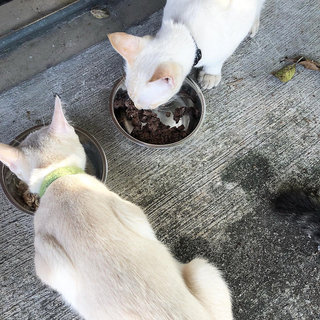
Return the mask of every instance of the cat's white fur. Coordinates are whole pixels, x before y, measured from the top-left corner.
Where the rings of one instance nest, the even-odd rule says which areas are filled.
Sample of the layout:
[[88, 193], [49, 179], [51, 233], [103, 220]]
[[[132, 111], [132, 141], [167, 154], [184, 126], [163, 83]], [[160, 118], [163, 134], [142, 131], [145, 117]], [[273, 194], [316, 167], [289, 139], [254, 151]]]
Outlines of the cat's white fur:
[[[64, 297], [83, 318], [90, 320], [143, 320], [232, 320], [231, 300], [229, 290], [218, 269], [203, 259], [196, 259], [186, 264], [181, 264], [173, 258], [167, 247], [157, 240], [144, 212], [137, 206], [119, 197], [94, 177], [87, 174], [77, 174], [60, 177], [49, 186], [41, 200], [40, 205], [34, 217], [35, 239], [35, 262], [36, 272], [42, 281], [61, 293]], [[24, 141], [19, 149], [0, 144], [0, 160], [6, 164], [37, 192], [45, 175], [59, 166], [76, 166], [85, 169], [85, 153], [73, 128], [69, 126], [63, 115], [60, 101], [57, 97], [52, 124], [32, 134]]]
[[[167, 0], [163, 16], [162, 25], [155, 37], [136, 37], [121, 32], [108, 35], [112, 45], [126, 60], [126, 85], [130, 97], [138, 108], [154, 108], [166, 102], [178, 92], [185, 78], [191, 70], [195, 58], [196, 44], [202, 50], [202, 58], [196, 66], [202, 69], [199, 74], [199, 82], [204, 89], [210, 89], [218, 84], [221, 79], [221, 71], [223, 64], [231, 55], [240, 43], [251, 30], [251, 37], [258, 32], [260, 13], [264, 0]], [[162, 66], [169, 63], [169, 66]]]

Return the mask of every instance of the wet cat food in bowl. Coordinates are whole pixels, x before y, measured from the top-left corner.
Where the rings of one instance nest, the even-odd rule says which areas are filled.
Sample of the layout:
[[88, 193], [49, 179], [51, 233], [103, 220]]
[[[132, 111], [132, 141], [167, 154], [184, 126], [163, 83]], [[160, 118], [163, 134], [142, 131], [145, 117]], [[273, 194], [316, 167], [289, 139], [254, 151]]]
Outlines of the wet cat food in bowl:
[[110, 109], [113, 121], [119, 130], [130, 140], [140, 145], [156, 148], [163, 148], [175, 146], [184, 142], [193, 136], [199, 128], [204, 118], [205, 110], [205, 103], [203, 95], [201, 91], [194, 81], [188, 78], [185, 80], [181, 89], [177, 95], [166, 104], [159, 107], [153, 110], [138, 110], [129, 97], [125, 88], [124, 77], [116, 83], [110, 98]]
[[[0, 183], [8, 199], [20, 210], [33, 215], [40, 203], [38, 195], [30, 193], [26, 184], [23, 182], [4, 165], [0, 161]], [[74, 128], [79, 137], [80, 141], [83, 146], [87, 157], [87, 161], [85, 171], [89, 174], [98, 177], [96, 178], [105, 183], [107, 175], [107, 160], [104, 152], [100, 145], [94, 137], [84, 130], [79, 128]], [[11, 146], [17, 146], [32, 132], [41, 128], [43, 126], [36, 126], [23, 132], [10, 143]]]

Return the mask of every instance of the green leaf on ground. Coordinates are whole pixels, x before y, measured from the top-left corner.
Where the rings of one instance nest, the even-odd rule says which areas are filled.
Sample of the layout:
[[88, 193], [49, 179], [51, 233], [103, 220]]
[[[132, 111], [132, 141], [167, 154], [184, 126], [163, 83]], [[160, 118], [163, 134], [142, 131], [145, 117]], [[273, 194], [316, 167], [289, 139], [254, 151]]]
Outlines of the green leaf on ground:
[[293, 64], [286, 66], [281, 69], [277, 71], [272, 73], [275, 77], [277, 77], [280, 81], [285, 83], [291, 80], [293, 77], [295, 73], [296, 69], [296, 64]]

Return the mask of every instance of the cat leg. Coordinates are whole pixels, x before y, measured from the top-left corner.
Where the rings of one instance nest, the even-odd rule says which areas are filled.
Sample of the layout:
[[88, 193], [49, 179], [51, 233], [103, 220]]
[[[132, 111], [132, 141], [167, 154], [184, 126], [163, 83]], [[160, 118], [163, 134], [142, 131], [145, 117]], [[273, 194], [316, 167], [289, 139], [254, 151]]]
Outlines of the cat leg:
[[250, 37], [253, 38], [254, 38], [257, 33], [259, 29], [260, 23], [260, 14], [258, 15], [257, 16], [251, 28], [251, 30]]
[[260, 23], [260, 15], [263, 5], [265, 1], [266, 0], [259, 0], [257, 5], [256, 14], [255, 20], [252, 26], [251, 31], [250, 37], [253, 38], [257, 33], [259, 29]]
[[37, 276], [41, 279], [42, 282], [50, 286], [51, 286], [52, 281], [51, 280], [52, 278], [50, 265], [47, 262], [37, 250], [35, 252], [35, 267]]
[[218, 269], [203, 259], [196, 258], [189, 263], [182, 266], [182, 274], [186, 284], [192, 293], [206, 309], [210, 315], [212, 320], [233, 320], [231, 296], [227, 285]]
[[74, 306], [75, 305], [76, 289], [76, 272], [74, 268], [73, 263], [61, 244], [57, 240], [54, 236], [47, 234], [36, 234], [35, 239], [35, 267], [37, 276], [46, 284], [63, 295], [67, 302]]
[[216, 63], [215, 65], [209, 66], [204, 66], [202, 70], [199, 73], [198, 80], [203, 90], [204, 89], [211, 89], [219, 84], [221, 80], [221, 71], [223, 63]]

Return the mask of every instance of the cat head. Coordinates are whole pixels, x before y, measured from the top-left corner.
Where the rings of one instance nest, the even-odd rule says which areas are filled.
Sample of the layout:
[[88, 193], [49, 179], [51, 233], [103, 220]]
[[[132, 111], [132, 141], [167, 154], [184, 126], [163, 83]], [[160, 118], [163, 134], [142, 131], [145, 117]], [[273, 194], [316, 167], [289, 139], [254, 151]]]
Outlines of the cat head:
[[14, 147], [0, 143], [0, 161], [2, 162], [23, 181], [28, 184], [31, 192], [38, 193], [43, 179], [48, 173], [60, 167], [69, 166], [77, 166], [84, 169], [86, 160], [85, 152], [73, 127], [69, 125], [64, 115], [60, 99], [57, 95], [55, 101], [54, 113], [51, 124], [36, 131], [31, 133], [22, 141], [18, 147]]
[[173, 97], [179, 90], [183, 82], [186, 75], [181, 64], [177, 62], [168, 55], [166, 51], [167, 46], [157, 38], [153, 38], [149, 36], [141, 37], [131, 35], [121, 32], [117, 32], [108, 35], [110, 41], [115, 50], [126, 60], [126, 85], [129, 96], [138, 109], [153, 109], [165, 103]]

